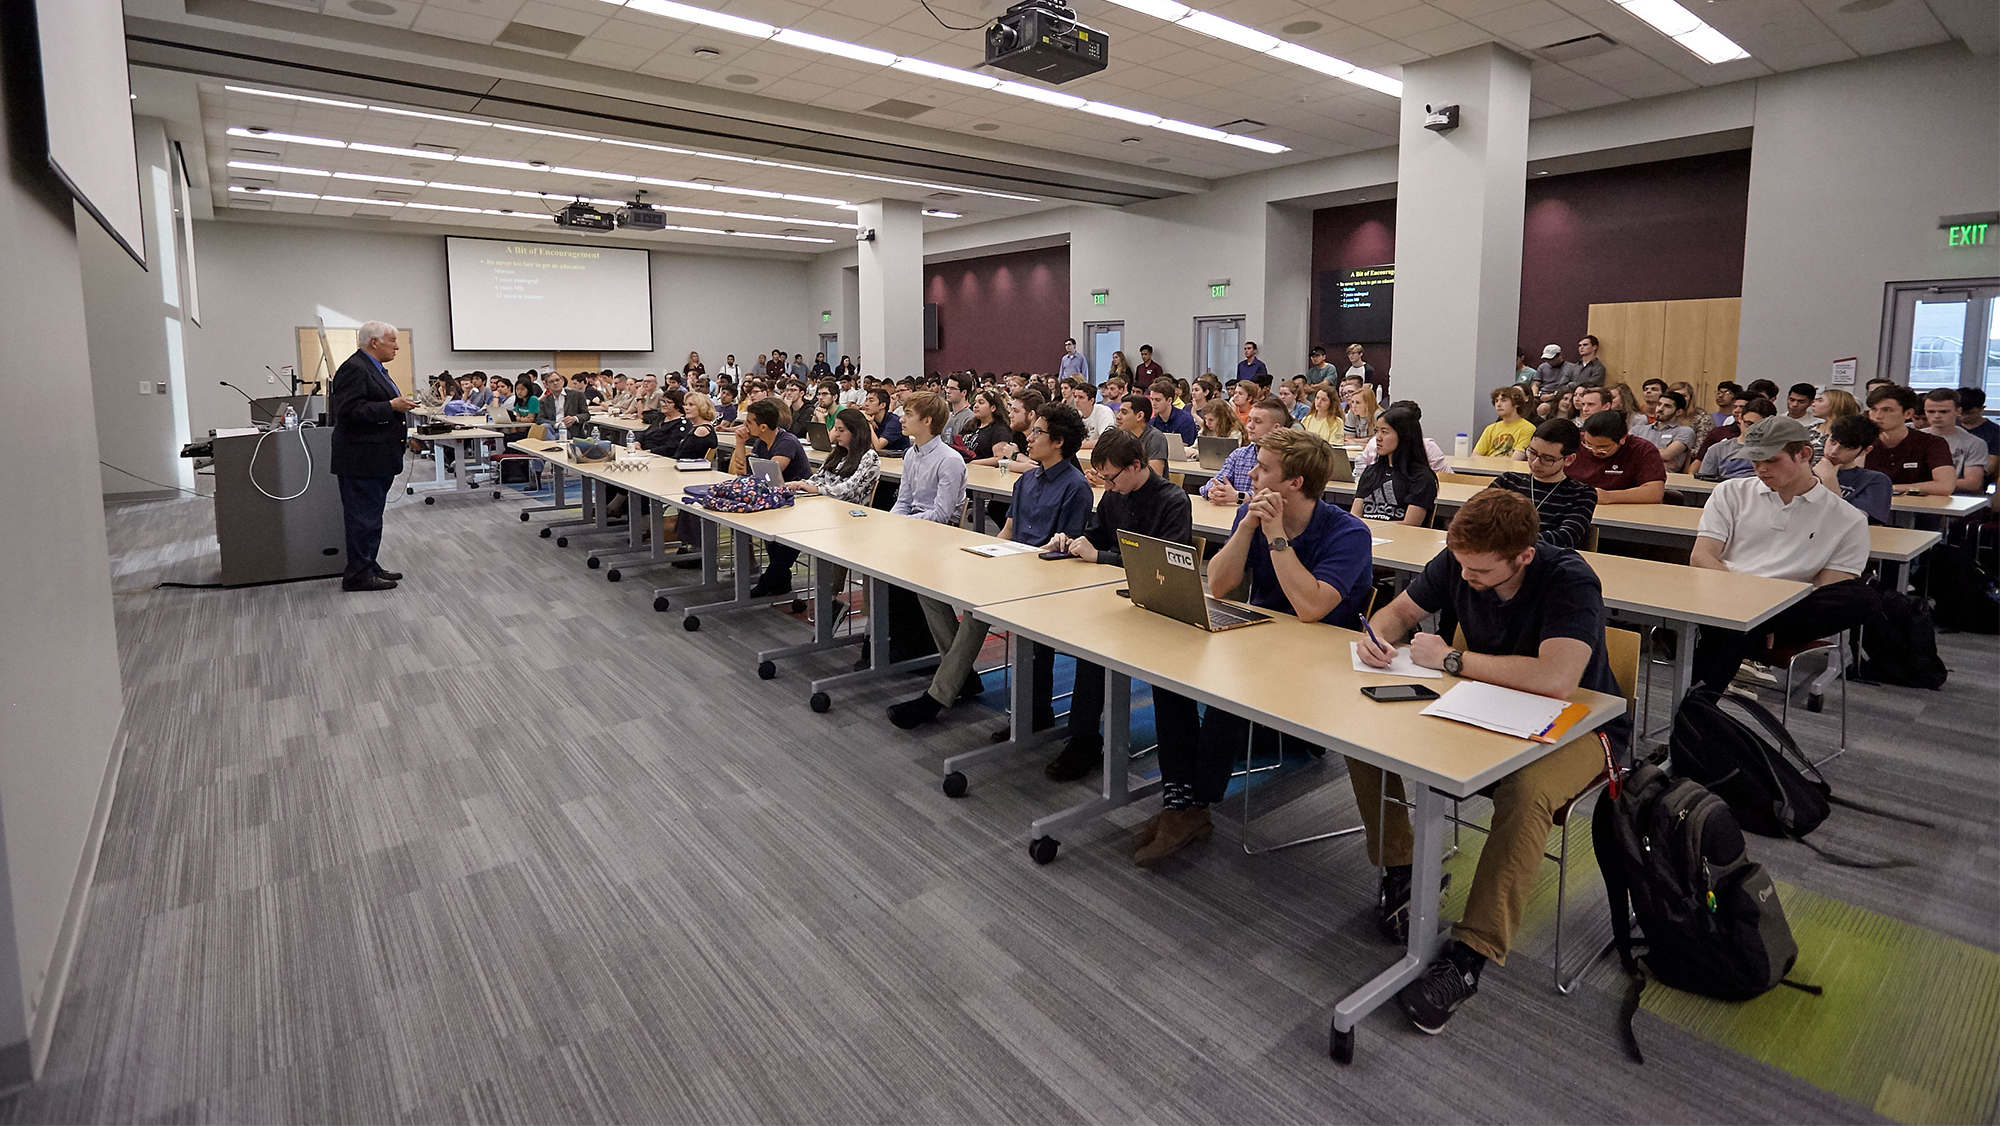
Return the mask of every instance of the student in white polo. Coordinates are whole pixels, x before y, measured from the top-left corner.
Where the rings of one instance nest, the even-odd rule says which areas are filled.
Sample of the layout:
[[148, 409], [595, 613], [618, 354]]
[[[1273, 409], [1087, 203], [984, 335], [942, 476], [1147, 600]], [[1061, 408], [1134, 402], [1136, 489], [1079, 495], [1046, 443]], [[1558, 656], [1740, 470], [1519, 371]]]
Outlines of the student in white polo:
[[[1837, 635], [1874, 615], [1880, 596], [1860, 578], [1868, 565], [1870, 545], [1865, 515], [1820, 481], [1813, 471], [1810, 434], [1802, 423], [1781, 414], [1750, 426], [1740, 439], [1740, 454], [1754, 464], [1754, 475], [1720, 482], [1703, 508], [1690, 561], [1692, 566], [1812, 583], [1812, 592], [1757, 628], [1755, 639], [1777, 647]], [[1694, 681], [1720, 691], [1727, 688], [1754, 641], [1751, 634], [1703, 626], [1694, 656]]]

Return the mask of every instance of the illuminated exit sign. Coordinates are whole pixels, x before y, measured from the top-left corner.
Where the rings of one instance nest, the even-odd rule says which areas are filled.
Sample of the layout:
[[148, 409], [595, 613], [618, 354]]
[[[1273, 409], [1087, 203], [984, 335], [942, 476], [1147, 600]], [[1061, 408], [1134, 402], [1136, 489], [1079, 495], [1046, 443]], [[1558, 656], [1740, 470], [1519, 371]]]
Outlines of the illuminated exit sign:
[[1108, 296], [1108, 290], [1096, 290], [1091, 292], [1092, 305], [1097, 306], [1103, 306], [1107, 304]]
[[1211, 298], [1216, 299], [1226, 298], [1229, 293], [1230, 282], [1225, 281], [1210, 283], [1209, 290]]
[[1950, 225], [1946, 229], [1948, 247], [1971, 247], [1987, 245], [1990, 224], [1985, 222]]

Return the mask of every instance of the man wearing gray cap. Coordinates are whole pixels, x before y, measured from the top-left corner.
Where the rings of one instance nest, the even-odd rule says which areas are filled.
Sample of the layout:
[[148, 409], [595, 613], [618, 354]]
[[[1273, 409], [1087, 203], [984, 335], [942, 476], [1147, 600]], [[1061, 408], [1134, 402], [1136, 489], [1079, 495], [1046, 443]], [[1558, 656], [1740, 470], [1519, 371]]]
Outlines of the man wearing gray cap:
[[1759, 627], [1755, 635], [1703, 627], [1694, 653], [1694, 681], [1720, 691], [1727, 689], [1755, 640], [1775, 648], [1835, 636], [1873, 616], [1879, 600], [1875, 590], [1859, 579], [1868, 564], [1869, 546], [1866, 517], [1819, 481], [1812, 468], [1810, 434], [1802, 423], [1781, 414], [1752, 424], [1740, 439], [1739, 455], [1751, 461], [1756, 475], [1724, 481], [1717, 486], [1703, 510], [1690, 560], [1692, 566], [1812, 583], [1812, 592]]

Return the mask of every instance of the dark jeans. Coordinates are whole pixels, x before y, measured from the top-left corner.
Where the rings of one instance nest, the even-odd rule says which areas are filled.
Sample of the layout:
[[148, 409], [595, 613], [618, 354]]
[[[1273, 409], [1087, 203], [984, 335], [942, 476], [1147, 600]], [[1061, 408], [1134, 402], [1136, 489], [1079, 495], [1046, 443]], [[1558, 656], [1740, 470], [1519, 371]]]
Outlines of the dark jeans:
[[1702, 627], [1694, 653], [1693, 680], [1696, 685], [1706, 685], [1718, 691], [1728, 689], [1743, 659], [1770, 637], [1774, 648], [1784, 648], [1799, 643], [1837, 636], [1869, 620], [1879, 610], [1880, 594], [1863, 580], [1854, 579], [1814, 588], [1805, 598], [1762, 624], [1752, 633]]
[[[1207, 804], [1219, 803], [1225, 794], [1234, 764], [1245, 757], [1247, 740], [1251, 738], [1251, 723], [1246, 719], [1211, 705], [1201, 723], [1198, 745], [1184, 756], [1178, 754], [1170, 756], [1166, 742], [1161, 745], [1160, 765], [1163, 782], [1185, 784], [1191, 788], [1193, 800]], [[1302, 756], [1320, 751], [1315, 744], [1265, 728], [1258, 728], [1255, 733], [1256, 748], [1260, 753]]]
[[767, 541], [766, 550], [769, 562], [761, 578], [767, 580], [788, 575], [800, 556], [799, 551], [783, 544]]
[[337, 478], [342, 507], [346, 552], [345, 578], [358, 580], [369, 576], [379, 569], [376, 559], [381, 540], [386, 499], [396, 477], [365, 477], [342, 475]]
[[[1196, 753], [1200, 723], [1196, 703], [1190, 698], [1154, 687], [1152, 691], [1156, 735], [1163, 765], [1171, 759], [1177, 762], [1190, 762]], [[1069, 739], [1101, 739], [1101, 726], [1106, 694], [1105, 669], [1080, 659], [1075, 662], [1075, 678], [1067, 724]]]

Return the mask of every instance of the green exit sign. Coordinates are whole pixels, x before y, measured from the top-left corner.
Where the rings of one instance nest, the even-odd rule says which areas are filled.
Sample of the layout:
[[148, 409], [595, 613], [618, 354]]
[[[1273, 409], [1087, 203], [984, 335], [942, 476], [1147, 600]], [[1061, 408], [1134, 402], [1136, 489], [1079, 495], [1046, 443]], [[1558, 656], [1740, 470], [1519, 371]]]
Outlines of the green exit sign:
[[1225, 282], [1213, 283], [1208, 287], [1211, 298], [1219, 299], [1227, 297], [1229, 292], [1229, 283]]
[[830, 311], [822, 311], [822, 322], [827, 323], [831, 321], [831, 315]]
[[1108, 300], [1108, 290], [1098, 290], [1091, 293], [1092, 302], [1094, 306], [1105, 306]]
[[1990, 224], [1984, 222], [1952, 225], [1947, 228], [1947, 247], [1964, 247], [1983, 246], [1987, 244]]

